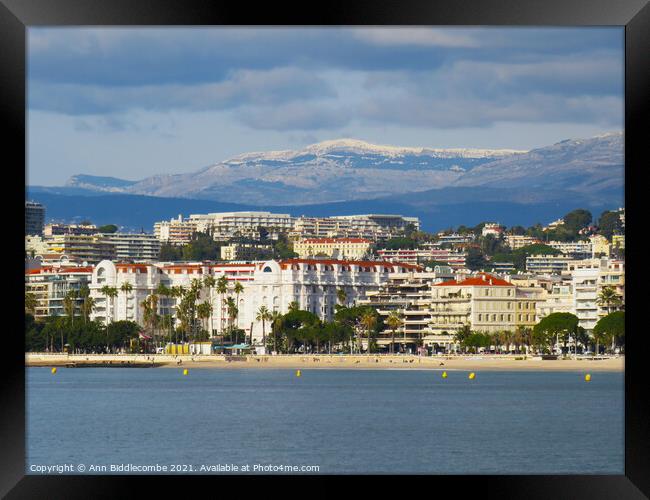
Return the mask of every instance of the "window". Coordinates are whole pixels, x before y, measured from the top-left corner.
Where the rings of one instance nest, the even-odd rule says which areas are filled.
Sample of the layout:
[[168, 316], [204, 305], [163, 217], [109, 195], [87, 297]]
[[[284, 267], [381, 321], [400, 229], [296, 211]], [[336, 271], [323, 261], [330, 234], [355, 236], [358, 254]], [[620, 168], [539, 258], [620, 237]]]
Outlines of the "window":
[[268, 271], [268, 273], [272, 272], [272, 271], [271, 267], [267, 266], [263, 269], [263, 272], [267, 273]]

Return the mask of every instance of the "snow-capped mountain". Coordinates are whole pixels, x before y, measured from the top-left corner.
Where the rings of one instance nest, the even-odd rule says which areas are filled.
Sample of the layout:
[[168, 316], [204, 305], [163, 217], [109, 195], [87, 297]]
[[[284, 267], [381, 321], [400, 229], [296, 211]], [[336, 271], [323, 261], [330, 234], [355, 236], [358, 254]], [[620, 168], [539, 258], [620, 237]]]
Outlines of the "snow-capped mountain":
[[444, 149], [403, 147], [376, 145], [353, 139], [342, 139], [322, 142], [297, 150], [245, 153], [188, 174], [158, 175], [138, 181], [130, 181], [79, 175], [69, 179], [67, 186], [98, 191], [208, 200], [259, 205], [295, 205], [372, 199], [458, 186], [469, 186], [561, 188], [565, 190], [593, 190], [615, 188], [623, 184], [623, 161], [622, 134], [618, 133], [581, 140], [571, 140], [531, 151], [475, 149]]

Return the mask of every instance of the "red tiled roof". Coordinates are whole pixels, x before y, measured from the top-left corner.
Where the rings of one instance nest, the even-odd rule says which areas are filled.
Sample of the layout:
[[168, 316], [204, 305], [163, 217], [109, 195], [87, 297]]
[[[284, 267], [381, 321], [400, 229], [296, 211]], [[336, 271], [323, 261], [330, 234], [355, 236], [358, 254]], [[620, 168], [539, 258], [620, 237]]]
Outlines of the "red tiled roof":
[[311, 238], [300, 241], [300, 243], [315, 243], [313, 244], [322, 243], [372, 243], [371, 241], [366, 239], [360, 238]]
[[[512, 283], [486, 273], [479, 273], [478, 276], [467, 278], [460, 282], [456, 280], [450, 280], [434, 285], [435, 286], [506, 286], [515, 287]], [[482, 279], [484, 275], [486, 279]]]
[[417, 270], [421, 270], [422, 268], [416, 265], [404, 263], [381, 261], [360, 261], [346, 260], [324, 259], [285, 259], [278, 262], [281, 264], [315, 264], [338, 265], [357, 265], [362, 267], [377, 266], [383, 266], [392, 268], [396, 266]]

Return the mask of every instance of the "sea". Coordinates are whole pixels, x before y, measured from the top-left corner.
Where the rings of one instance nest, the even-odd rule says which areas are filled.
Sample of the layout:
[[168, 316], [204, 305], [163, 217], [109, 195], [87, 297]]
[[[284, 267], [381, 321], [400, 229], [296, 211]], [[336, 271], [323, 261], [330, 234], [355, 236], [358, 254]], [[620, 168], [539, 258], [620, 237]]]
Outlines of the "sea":
[[190, 368], [185, 376], [182, 368], [59, 368], [55, 374], [45, 367], [26, 368], [26, 474], [550, 474], [624, 474], [624, 373], [593, 372], [588, 383], [580, 372], [530, 372], [478, 371], [472, 380], [466, 371], [448, 370], [444, 379], [441, 370], [351, 370], [303, 369], [298, 377], [295, 370]]

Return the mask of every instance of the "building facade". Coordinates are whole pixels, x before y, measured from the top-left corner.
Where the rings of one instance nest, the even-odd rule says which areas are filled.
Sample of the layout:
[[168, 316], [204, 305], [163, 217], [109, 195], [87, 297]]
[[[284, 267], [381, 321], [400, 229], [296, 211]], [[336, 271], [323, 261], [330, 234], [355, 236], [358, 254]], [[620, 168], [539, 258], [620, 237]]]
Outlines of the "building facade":
[[366, 258], [372, 243], [370, 240], [361, 238], [310, 238], [294, 241], [293, 246], [294, 251], [298, 254], [299, 258], [311, 258], [319, 255], [328, 257], [333, 259], [352, 260], [359, 260]]
[[104, 240], [113, 244], [115, 248], [115, 258], [118, 260], [132, 260], [157, 261], [160, 255], [161, 241], [152, 234], [138, 233], [117, 233], [102, 234]]
[[[378, 289], [394, 273], [420, 269], [414, 266], [384, 262], [308, 259], [276, 260], [242, 264], [170, 263], [140, 264], [101, 262], [94, 268], [90, 285], [91, 295], [97, 303], [92, 318], [108, 322], [125, 319], [144, 324], [144, 313], [140, 304], [162, 284], [169, 288], [182, 286], [188, 288], [194, 279], [202, 280], [209, 275], [217, 279], [224, 275], [229, 283], [227, 294], [218, 294], [215, 289], [202, 288], [199, 302], [208, 301], [212, 306], [212, 315], [207, 322], [208, 328], [214, 335], [223, 330], [231, 321], [259, 343], [262, 337], [262, 324], [256, 320], [257, 312], [263, 304], [270, 311], [287, 312], [291, 303], [296, 302], [299, 308], [313, 313], [324, 320], [331, 320], [334, 316], [338, 289], [346, 293], [346, 305], [351, 305], [365, 297], [368, 292]], [[165, 297], [158, 300], [159, 315], [169, 314], [175, 319], [176, 297]], [[123, 283], [131, 283], [132, 291], [120, 292], [113, 299], [101, 293], [104, 285], [121, 290]], [[239, 311], [237, 318], [229, 318], [223, 300], [228, 297], [234, 298]], [[243, 291], [237, 295], [234, 290], [234, 282], [242, 283]]]
[[32, 201], [25, 201], [25, 235], [42, 235], [43, 233], [45, 218], [45, 208], [42, 204]]

